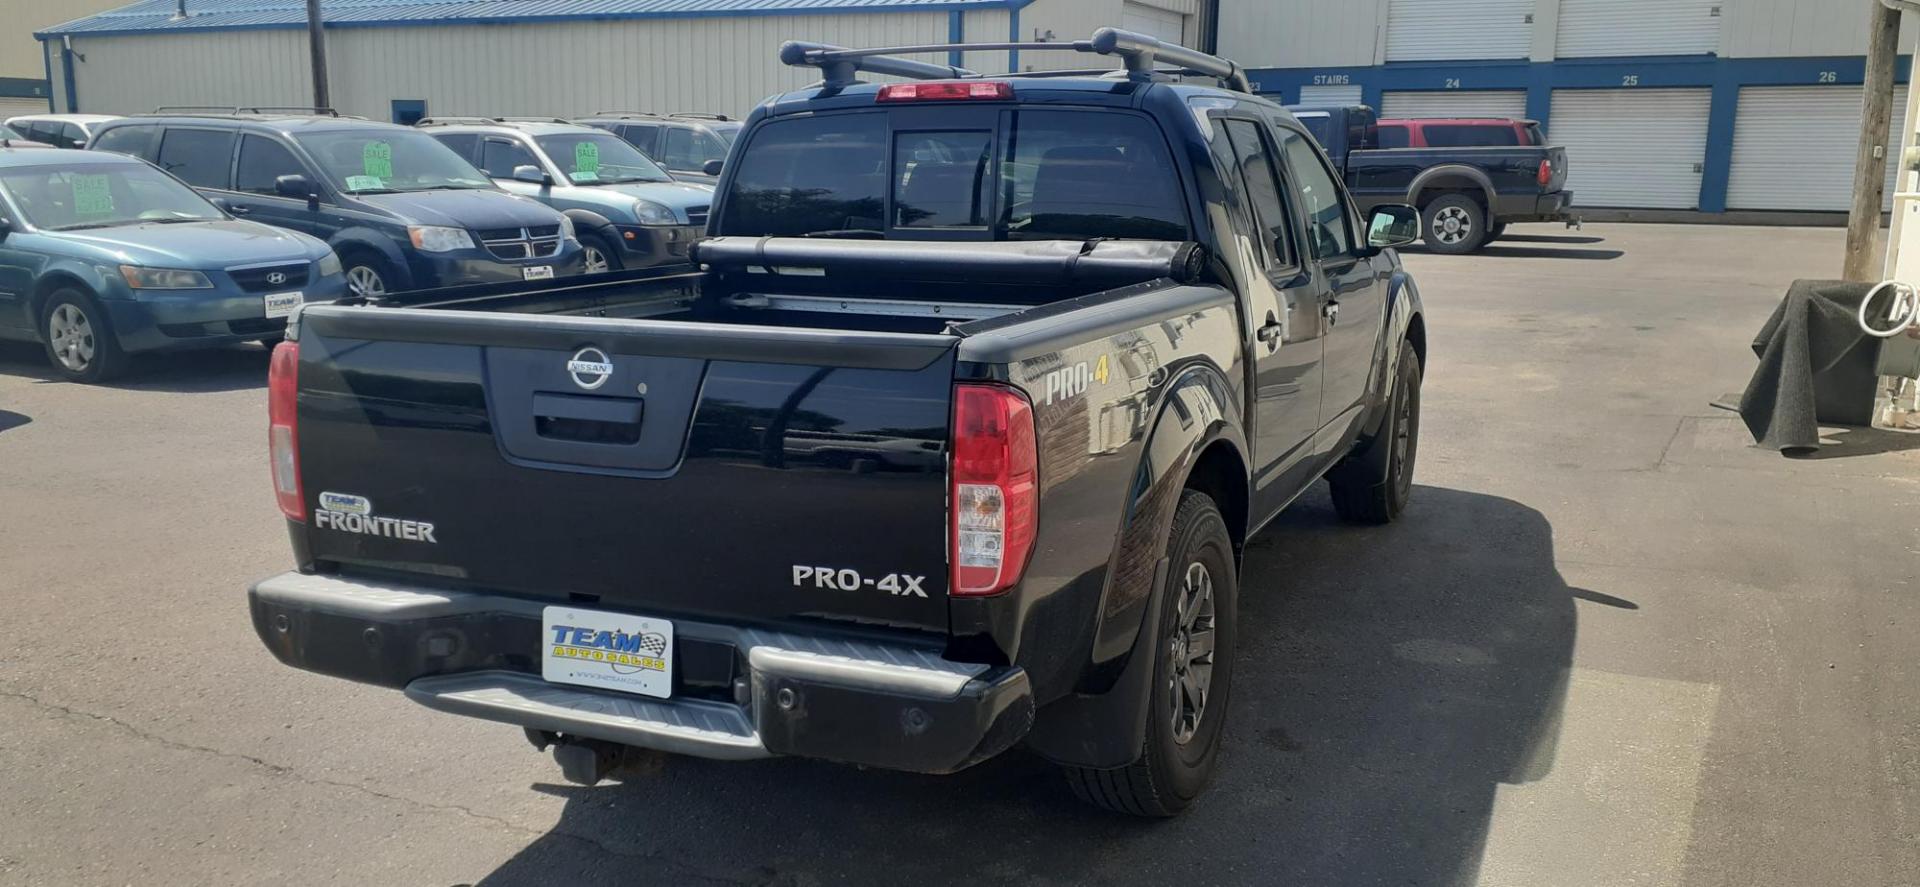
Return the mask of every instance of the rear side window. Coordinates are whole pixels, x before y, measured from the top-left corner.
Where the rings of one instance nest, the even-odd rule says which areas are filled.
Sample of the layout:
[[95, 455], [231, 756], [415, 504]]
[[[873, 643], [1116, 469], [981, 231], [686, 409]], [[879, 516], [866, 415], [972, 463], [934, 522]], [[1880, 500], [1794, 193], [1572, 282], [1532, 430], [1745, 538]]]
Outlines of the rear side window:
[[717, 138], [701, 130], [683, 127], [668, 127], [659, 162], [671, 169], [700, 170], [709, 160], [726, 159], [727, 146]]
[[101, 133], [93, 142], [91, 147], [95, 149], [109, 151], [147, 159], [151, 159], [152, 139], [158, 128], [150, 126], [126, 125], [111, 128]]
[[1538, 123], [1530, 123], [1525, 126], [1526, 139], [1525, 144], [1532, 146], [1542, 146], [1546, 144], [1546, 140], [1545, 135]]
[[1332, 123], [1330, 115], [1323, 113], [1296, 114], [1296, 120], [1312, 134], [1313, 138], [1323, 146], [1329, 144], [1332, 131]]
[[1518, 135], [1512, 125], [1475, 124], [1427, 124], [1422, 128], [1426, 146], [1435, 148], [1512, 146], [1519, 145]]
[[1291, 225], [1283, 197], [1284, 187], [1270, 142], [1262, 136], [1260, 125], [1240, 119], [1228, 119], [1225, 123], [1239, 171], [1260, 226], [1266, 234], [1261, 244], [1271, 255], [1271, 268], [1287, 267], [1294, 264]]
[[1409, 131], [1407, 127], [1400, 125], [1382, 125], [1377, 128], [1377, 147], [1381, 149], [1388, 149], [1407, 148], [1410, 144]]
[[87, 139], [87, 134], [83, 128], [73, 123], [65, 123], [61, 125], [61, 137], [65, 143], [63, 147], [79, 148], [84, 146]]
[[[1188, 226], [1182, 188], [1158, 127], [1146, 118], [1123, 113], [1051, 110], [1015, 110], [987, 117], [977, 129], [889, 132], [886, 111], [776, 120], [759, 127], [741, 155], [715, 234], [795, 236], [855, 232], [876, 238], [901, 228], [973, 228], [975, 239], [988, 230], [998, 239], [1082, 239], [1104, 237], [1187, 240]], [[993, 118], [1001, 121], [998, 134], [989, 130]]]
[[277, 195], [276, 179], [285, 175], [305, 175], [305, 168], [286, 147], [266, 137], [250, 134], [243, 137], [236, 173], [235, 190], [266, 195]]
[[157, 161], [160, 167], [195, 187], [225, 189], [229, 187], [229, 169], [235, 137], [235, 132], [200, 129], [168, 128], [162, 138]]
[[480, 138], [479, 134], [469, 133], [458, 133], [446, 134], [436, 133], [433, 137], [440, 141], [462, 157], [471, 161]]

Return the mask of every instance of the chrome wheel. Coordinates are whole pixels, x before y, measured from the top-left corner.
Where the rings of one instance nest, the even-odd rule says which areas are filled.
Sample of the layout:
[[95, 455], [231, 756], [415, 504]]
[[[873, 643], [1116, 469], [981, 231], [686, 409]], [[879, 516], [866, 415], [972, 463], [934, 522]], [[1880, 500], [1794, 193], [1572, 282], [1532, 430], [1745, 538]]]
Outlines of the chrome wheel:
[[348, 288], [353, 295], [365, 298], [383, 296], [387, 291], [384, 281], [376, 269], [365, 265], [358, 265], [347, 269], [346, 276]]
[[1446, 244], [1456, 244], [1466, 241], [1472, 234], [1472, 218], [1466, 210], [1457, 206], [1445, 206], [1433, 215], [1435, 238]]
[[607, 273], [610, 269], [610, 264], [605, 254], [595, 244], [583, 244], [584, 263], [585, 263], [584, 273], [591, 274]]
[[95, 332], [93, 326], [83, 310], [71, 303], [61, 303], [50, 313], [48, 324], [48, 338], [53, 354], [67, 370], [77, 373], [85, 372], [94, 361], [96, 350]]
[[1196, 735], [1205, 712], [1211, 686], [1214, 662], [1216, 616], [1213, 578], [1204, 563], [1196, 561], [1188, 566], [1178, 591], [1174, 624], [1169, 643], [1170, 666], [1167, 689], [1174, 741], [1184, 746]]

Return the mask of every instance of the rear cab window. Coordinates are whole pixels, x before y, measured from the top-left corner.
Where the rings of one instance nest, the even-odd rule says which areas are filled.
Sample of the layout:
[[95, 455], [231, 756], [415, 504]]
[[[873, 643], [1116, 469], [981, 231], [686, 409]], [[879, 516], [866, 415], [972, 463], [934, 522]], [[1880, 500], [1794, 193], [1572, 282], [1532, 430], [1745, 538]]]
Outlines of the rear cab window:
[[770, 120], [748, 135], [714, 229], [721, 235], [980, 240], [1075, 240], [1096, 237], [1187, 240], [1191, 232], [1183, 190], [1164, 137], [1153, 120], [1130, 111], [1000, 108], [935, 113], [925, 109], [864, 111]]

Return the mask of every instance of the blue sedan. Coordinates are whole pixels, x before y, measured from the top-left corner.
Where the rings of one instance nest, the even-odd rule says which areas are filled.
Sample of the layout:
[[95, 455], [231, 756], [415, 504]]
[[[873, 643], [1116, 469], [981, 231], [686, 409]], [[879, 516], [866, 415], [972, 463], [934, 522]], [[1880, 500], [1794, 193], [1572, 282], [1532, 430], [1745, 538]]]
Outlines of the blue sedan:
[[287, 318], [304, 301], [331, 301], [347, 294], [340, 262], [324, 242], [304, 234], [234, 218], [183, 183], [142, 160], [117, 154], [0, 147], [0, 338], [42, 342], [54, 371], [75, 382], [101, 382], [124, 370], [130, 353], [219, 346], [252, 340], [271, 341], [283, 334]]

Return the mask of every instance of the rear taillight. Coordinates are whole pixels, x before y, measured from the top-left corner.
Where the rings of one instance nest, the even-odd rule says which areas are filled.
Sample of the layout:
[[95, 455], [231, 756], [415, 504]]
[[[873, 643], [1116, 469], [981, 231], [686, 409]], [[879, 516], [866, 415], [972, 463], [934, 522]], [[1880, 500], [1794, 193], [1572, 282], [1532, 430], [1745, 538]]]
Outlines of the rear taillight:
[[1550, 159], [1542, 159], [1539, 164], [1537, 174], [1537, 178], [1538, 184], [1544, 186], [1550, 183], [1552, 175], [1552, 167]]
[[1018, 583], [1032, 549], [1037, 527], [1037, 452], [1033, 410], [1027, 398], [1015, 389], [997, 385], [963, 384], [955, 387], [950, 508], [951, 596], [976, 596], [1000, 593]]
[[270, 459], [276, 496], [280, 509], [288, 519], [304, 522], [306, 518], [298, 458], [298, 427], [296, 403], [299, 352], [296, 341], [283, 341], [275, 346], [270, 359], [268, 382]]
[[1004, 81], [922, 81], [890, 84], [882, 87], [875, 101], [882, 102], [945, 101], [958, 100], [1007, 100], [1012, 98], [1012, 85]]

